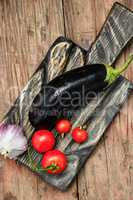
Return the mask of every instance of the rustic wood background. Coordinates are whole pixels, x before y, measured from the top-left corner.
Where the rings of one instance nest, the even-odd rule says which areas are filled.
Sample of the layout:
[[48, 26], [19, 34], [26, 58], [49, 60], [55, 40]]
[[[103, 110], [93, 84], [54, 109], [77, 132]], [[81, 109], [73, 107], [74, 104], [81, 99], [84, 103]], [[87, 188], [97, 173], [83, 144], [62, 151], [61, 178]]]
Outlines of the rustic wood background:
[[[112, 5], [116, 1], [112, 0], [27, 0], [0, 0], [0, 87], [0, 120], [6, 111], [7, 112], [17, 96], [39, 64], [48, 50], [50, 44], [60, 35], [64, 35], [72, 39], [83, 47], [87, 49], [98, 33]], [[131, 97], [114, 121], [109, 129], [106, 137], [101, 142], [75, 181], [67, 192], [61, 192], [45, 183], [38, 177], [24, 167], [17, 166], [15, 161], [5, 160], [0, 156], [0, 200], [74, 200], [133, 200], [133, 101]], [[120, 64], [125, 60], [127, 56], [133, 49], [132, 44], [123, 54], [117, 63]], [[128, 79], [133, 80], [133, 67], [130, 67], [124, 74]], [[131, 9], [133, 9], [133, 0], [121, 0], [119, 1]]]

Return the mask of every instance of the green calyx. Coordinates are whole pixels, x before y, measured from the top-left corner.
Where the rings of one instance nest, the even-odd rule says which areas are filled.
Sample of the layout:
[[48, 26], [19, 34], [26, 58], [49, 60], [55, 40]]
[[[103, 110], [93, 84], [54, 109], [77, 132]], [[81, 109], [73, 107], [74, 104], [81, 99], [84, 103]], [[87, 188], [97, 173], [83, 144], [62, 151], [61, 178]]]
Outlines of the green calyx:
[[44, 169], [47, 171], [50, 170], [54, 172], [55, 171], [59, 170], [60, 169], [59, 166], [56, 165], [56, 164], [52, 164]]
[[27, 150], [28, 154], [28, 156], [30, 164], [31, 167], [34, 172], [39, 172], [37, 173], [46, 172], [49, 170], [53, 171], [54, 172], [55, 172], [61, 168], [57, 165], [55, 164], [54, 163], [50, 165], [45, 168], [42, 168], [36, 165], [38, 164], [34, 162], [31, 155], [30, 150], [30, 148], [28, 148], [28, 152]]
[[117, 79], [121, 74], [121, 73], [127, 69], [129, 65], [133, 60], [133, 55], [130, 55], [127, 60], [122, 67], [116, 68], [118, 69], [114, 69], [112, 66], [105, 64], [103, 65], [107, 68], [106, 69], [107, 72], [105, 81], [108, 82], [109, 85]]

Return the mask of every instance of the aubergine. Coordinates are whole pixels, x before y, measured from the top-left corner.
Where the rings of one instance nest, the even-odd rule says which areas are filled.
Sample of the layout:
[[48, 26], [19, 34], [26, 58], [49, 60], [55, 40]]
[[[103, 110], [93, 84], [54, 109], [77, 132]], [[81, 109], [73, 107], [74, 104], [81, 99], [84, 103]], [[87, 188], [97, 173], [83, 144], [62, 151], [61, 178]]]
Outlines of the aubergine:
[[67, 117], [65, 118], [71, 117], [74, 111], [83, 107], [100, 92], [106, 88], [113, 83], [128, 66], [133, 59], [133, 55], [130, 55], [128, 59], [124, 65], [120, 68], [114, 69], [112, 66], [104, 64], [96, 64], [86, 65], [82, 67], [69, 71], [57, 77], [51, 81], [45, 86], [41, 90], [34, 100], [31, 106], [29, 114], [29, 119], [32, 125], [36, 128], [46, 127], [49, 128], [53, 128], [55, 122], [58, 118]]

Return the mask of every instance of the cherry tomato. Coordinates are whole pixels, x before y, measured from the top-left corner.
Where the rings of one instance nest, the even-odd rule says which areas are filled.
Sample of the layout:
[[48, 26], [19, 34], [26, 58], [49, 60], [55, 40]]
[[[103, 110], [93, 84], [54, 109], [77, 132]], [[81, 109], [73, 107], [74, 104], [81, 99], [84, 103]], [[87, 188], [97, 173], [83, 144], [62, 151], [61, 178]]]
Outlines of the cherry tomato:
[[53, 133], [47, 130], [39, 130], [35, 132], [32, 138], [32, 144], [34, 148], [37, 152], [42, 153], [47, 151], [52, 150], [55, 144], [55, 138]]
[[85, 130], [79, 127], [77, 127], [73, 129], [72, 133], [72, 137], [74, 141], [78, 143], [82, 143], [86, 141], [88, 138], [88, 132]]
[[56, 130], [61, 134], [63, 134], [69, 132], [71, 128], [71, 122], [69, 120], [65, 119], [63, 119], [59, 120], [56, 124]]
[[49, 151], [44, 154], [43, 158], [41, 164], [42, 162], [42, 168], [43, 168], [48, 172], [46, 173], [53, 174], [58, 174], [62, 173], [66, 168], [67, 166], [67, 159], [65, 155], [65, 154], [58, 150], [51, 150], [53, 151]]

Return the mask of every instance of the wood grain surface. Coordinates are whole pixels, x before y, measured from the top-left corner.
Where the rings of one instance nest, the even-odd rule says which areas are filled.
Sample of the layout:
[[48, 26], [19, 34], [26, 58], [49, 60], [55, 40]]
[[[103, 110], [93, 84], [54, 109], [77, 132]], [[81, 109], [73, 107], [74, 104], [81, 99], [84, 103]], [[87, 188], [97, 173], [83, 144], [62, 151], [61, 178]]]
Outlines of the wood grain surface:
[[[63, 35], [67, 36], [83, 47], [87, 49], [94, 40], [102, 25], [112, 5], [116, 1], [112, 0], [28, 0], [0, 0], [0, 73], [1, 77], [0, 82], [0, 120], [6, 111], [7, 112], [17, 96], [35, 70], [47, 51], [50, 45], [58, 36]], [[129, 100], [125, 105], [108, 130], [107, 137], [102, 140], [91, 157], [88, 161], [76, 180], [67, 192], [61, 192], [45, 183], [38, 177], [24, 167], [17, 166], [15, 161], [5, 160], [0, 156], [0, 200], [58, 200], [129, 200], [133, 200], [133, 113], [133, 101], [131, 96]], [[129, 46], [120, 58], [117, 64], [123, 63], [129, 53], [133, 51], [133, 45]], [[129, 80], [133, 80], [133, 67], [130, 67], [124, 74]], [[133, 10], [133, 0], [121, 0], [120, 2]]]

